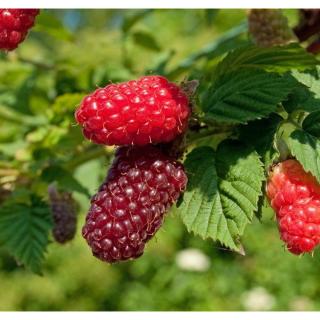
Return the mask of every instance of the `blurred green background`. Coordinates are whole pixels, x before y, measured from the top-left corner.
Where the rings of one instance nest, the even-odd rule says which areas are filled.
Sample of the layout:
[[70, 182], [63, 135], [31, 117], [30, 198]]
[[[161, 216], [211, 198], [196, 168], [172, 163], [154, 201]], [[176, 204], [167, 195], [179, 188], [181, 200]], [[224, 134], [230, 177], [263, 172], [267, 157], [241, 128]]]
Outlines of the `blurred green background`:
[[[122, 81], [152, 72], [168, 76], [172, 80], [181, 82], [185, 77], [203, 79], [227, 51], [249, 41], [246, 29], [246, 10], [43, 10], [27, 40], [14, 52], [0, 55], [0, 173], [7, 169], [31, 173], [34, 178], [33, 191], [44, 197], [48, 181], [42, 174], [50, 159], [71, 169], [78, 184], [87, 189], [91, 195], [95, 193], [107, 170], [108, 160], [87, 142], [83, 141], [79, 128], [74, 125], [73, 111], [83, 95], [112, 81]], [[217, 243], [206, 241], [187, 233], [182, 223], [172, 210], [163, 227], [149, 244], [144, 255], [136, 261], [110, 266], [92, 257], [90, 250], [81, 236], [81, 227], [90, 202], [78, 185], [73, 189], [81, 207], [78, 219], [78, 229], [76, 239], [66, 245], [50, 244], [43, 269], [43, 276], [35, 275], [19, 266], [6, 250], [0, 248], [0, 310], [149, 310], [222, 310], [320, 310], [320, 289], [319, 254], [296, 257], [286, 252], [279, 238], [271, 210], [266, 208], [261, 221], [256, 220], [247, 229], [242, 241], [247, 256], [241, 256], [219, 247]], [[297, 10], [285, 10], [292, 25], [297, 21]]]

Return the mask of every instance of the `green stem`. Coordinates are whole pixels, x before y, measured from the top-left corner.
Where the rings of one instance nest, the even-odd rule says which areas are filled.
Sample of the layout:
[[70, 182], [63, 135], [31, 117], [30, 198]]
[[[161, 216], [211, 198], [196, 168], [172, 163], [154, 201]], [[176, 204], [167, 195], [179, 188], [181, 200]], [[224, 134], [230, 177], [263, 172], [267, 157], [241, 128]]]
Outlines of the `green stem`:
[[4, 106], [0, 105], [0, 119], [13, 123], [29, 126], [37, 126], [46, 124], [46, 119], [44, 118], [33, 116], [35, 117], [30, 116], [22, 115], [14, 111], [10, 110]]
[[18, 56], [18, 60], [21, 62], [33, 65], [34, 67], [45, 70], [50, 70], [54, 69], [54, 65], [45, 64], [45, 63], [39, 61], [35, 61], [27, 58], [19, 57]]
[[27, 58], [21, 56], [15, 52], [10, 52], [7, 54], [7, 58], [12, 61], [18, 61], [24, 63], [29, 64], [39, 69], [46, 70], [53, 70], [55, 66], [52, 64], [47, 64], [43, 62], [39, 61], [37, 61]]
[[302, 111], [301, 111], [298, 116], [298, 117], [297, 121], [300, 126], [302, 126], [303, 121], [306, 115], [306, 113]]
[[301, 110], [297, 110], [289, 114], [288, 118], [287, 118], [286, 122], [290, 123], [299, 128], [301, 127], [301, 124], [303, 120], [304, 116], [304, 112], [299, 111]]
[[288, 146], [288, 140], [292, 132], [297, 129], [300, 129], [301, 127], [291, 115], [288, 119], [284, 120], [280, 123], [276, 132], [275, 139], [275, 146], [278, 151], [280, 155], [279, 160], [282, 161], [286, 160], [291, 154], [290, 150]]

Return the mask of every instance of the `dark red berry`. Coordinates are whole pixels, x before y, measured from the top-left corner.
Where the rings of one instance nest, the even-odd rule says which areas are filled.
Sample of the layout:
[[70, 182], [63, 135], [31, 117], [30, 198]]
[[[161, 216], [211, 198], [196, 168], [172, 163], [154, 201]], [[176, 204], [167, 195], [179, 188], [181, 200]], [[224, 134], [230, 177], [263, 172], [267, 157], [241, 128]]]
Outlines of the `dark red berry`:
[[20, 43], [24, 40], [27, 35], [29, 30], [34, 24], [35, 18], [39, 13], [39, 9], [0, 9], [0, 49], [8, 51], [12, 50], [17, 48]]
[[299, 162], [295, 160], [287, 160], [276, 165], [272, 170], [269, 177], [267, 187], [267, 195], [273, 208], [276, 213], [281, 239], [285, 242], [289, 251], [295, 254], [299, 254], [312, 251], [320, 242], [320, 185], [310, 173], [305, 172], [303, 168]]
[[319, 54], [320, 52], [320, 38], [319, 38], [315, 40], [309, 45], [308, 44], [307, 51], [314, 54]]
[[187, 178], [183, 167], [180, 163], [165, 155], [156, 147], [150, 145], [145, 147], [123, 147], [118, 149], [116, 156], [105, 181], [101, 186], [97, 194], [93, 196], [90, 207], [82, 233], [90, 246], [94, 255], [103, 261], [112, 262], [136, 258], [142, 255], [147, 241], [152, 238], [163, 223], [164, 215], [178, 198], [187, 185]]
[[95, 143], [109, 145], [145, 145], [151, 143], [163, 143], [171, 141], [186, 130], [190, 113], [189, 102], [187, 96], [176, 84], [169, 82], [166, 78], [159, 76], [146, 76], [139, 79], [117, 84], [111, 84], [103, 88], [98, 89], [93, 93], [85, 97], [81, 103], [75, 114], [76, 121], [83, 127], [84, 136]]
[[311, 39], [315, 36], [319, 34], [320, 30], [320, 9], [301, 9], [299, 10], [300, 16], [299, 22], [298, 24], [294, 29], [294, 31], [296, 35], [300, 42], [303, 42], [309, 39]]
[[76, 209], [76, 203], [72, 196], [72, 194], [68, 192], [58, 192], [56, 188], [52, 186], [50, 186], [48, 191], [54, 226], [52, 231], [54, 239], [59, 243], [63, 244], [73, 239], [75, 235], [76, 231], [77, 218]]

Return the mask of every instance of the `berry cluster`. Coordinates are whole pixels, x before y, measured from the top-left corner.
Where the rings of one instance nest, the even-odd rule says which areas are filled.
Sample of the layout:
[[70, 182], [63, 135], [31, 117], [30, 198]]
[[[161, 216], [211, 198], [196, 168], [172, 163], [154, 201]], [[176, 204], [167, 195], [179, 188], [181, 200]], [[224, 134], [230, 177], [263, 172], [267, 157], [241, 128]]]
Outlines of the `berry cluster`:
[[160, 76], [146, 76], [137, 80], [130, 81], [125, 83], [111, 84], [103, 88], [97, 89], [94, 93], [87, 96], [83, 99], [75, 114], [76, 120], [83, 128], [84, 137], [96, 143], [107, 145], [145, 145], [151, 143], [169, 142], [185, 131], [187, 126], [190, 111], [188, 99], [184, 92], [175, 84]]
[[306, 172], [298, 161], [291, 159], [280, 163], [273, 167], [268, 180], [267, 187], [267, 195], [273, 208], [276, 213], [281, 239], [285, 242], [289, 251], [298, 255], [303, 253], [312, 251], [320, 242], [320, 186], [316, 180], [311, 174]]
[[[146, 244], [156, 233], [162, 225], [165, 215], [186, 188], [188, 179], [182, 164], [177, 161], [191, 112], [189, 97], [193, 86], [183, 88], [161, 76], [153, 75], [100, 88], [83, 98], [75, 113], [75, 119], [81, 127], [85, 138], [97, 144], [119, 147], [105, 180], [91, 200], [91, 205], [82, 230], [82, 234], [92, 250], [94, 256], [109, 263], [134, 259], [142, 255]], [[320, 185], [312, 175], [306, 172], [297, 160], [290, 159], [277, 164], [271, 169], [266, 188], [267, 196], [276, 214], [280, 236], [291, 253], [299, 255], [306, 252], [311, 252], [320, 242]], [[296, 40], [305, 41], [310, 40], [307, 50], [315, 54], [320, 52], [320, 9], [300, 9], [300, 24], [294, 29], [295, 35], [288, 25], [288, 21], [279, 9], [251, 9], [248, 17], [249, 31], [254, 41], [258, 46], [265, 47], [284, 45]], [[24, 41], [40, 10], [36, 9], [0, 9], [0, 50], [10, 51], [16, 49], [20, 43]], [[72, 239], [76, 231], [76, 203], [69, 192], [58, 192], [56, 188], [50, 186], [48, 192], [54, 225], [53, 236], [57, 242], [64, 243]], [[12, 192], [7, 189], [0, 189], [0, 204]], [[176, 152], [173, 157], [173, 147]]]
[[[111, 263], [136, 258], [142, 255], [146, 244], [155, 234], [162, 225], [165, 214], [187, 186], [187, 178], [182, 165], [170, 155], [170, 143], [179, 142], [188, 124], [189, 116], [191, 112], [187, 95], [180, 87], [161, 76], [146, 76], [137, 80], [116, 84], [111, 84], [94, 92], [83, 99], [80, 106], [75, 113], [76, 120], [83, 128], [84, 136], [95, 143], [107, 145], [119, 145], [116, 156], [105, 181], [101, 186], [97, 194], [92, 197], [91, 204], [82, 233], [92, 250], [93, 255], [104, 261]], [[167, 152], [152, 144], [161, 144]]]
[[147, 241], [152, 238], [163, 223], [164, 215], [175, 201], [179, 198], [180, 194], [186, 187], [187, 178], [182, 165], [173, 159], [165, 155], [157, 148], [151, 145], [143, 147], [123, 147], [118, 149], [115, 159], [111, 167], [105, 182], [100, 187], [98, 193], [91, 199], [91, 207], [87, 216], [85, 225], [83, 229], [83, 235], [92, 249], [94, 255], [100, 259], [111, 263], [117, 261], [138, 257], [142, 255]]
[[40, 13], [38, 9], [0, 9], [0, 50], [10, 51], [17, 48], [20, 43], [24, 40], [27, 35], [29, 30], [34, 24], [36, 16]]
[[292, 30], [289, 28], [287, 18], [282, 14], [281, 10], [277, 9], [251, 9], [248, 17], [249, 31], [253, 39], [258, 46], [265, 47], [270, 47], [280, 45], [284, 45], [295, 40], [295, 38]]

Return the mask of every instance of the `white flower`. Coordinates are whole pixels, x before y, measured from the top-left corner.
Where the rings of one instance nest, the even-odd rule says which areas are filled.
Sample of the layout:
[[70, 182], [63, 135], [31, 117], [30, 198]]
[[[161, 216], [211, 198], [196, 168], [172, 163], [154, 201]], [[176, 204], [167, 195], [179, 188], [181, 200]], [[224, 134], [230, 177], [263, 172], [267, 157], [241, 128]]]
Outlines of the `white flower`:
[[208, 270], [210, 267], [210, 261], [208, 257], [201, 251], [197, 249], [195, 249], [189, 248], [191, 249], [186, 249], [181, 251], [177, 253], [176, 259], [176, 263], [180, 269], [190, 271], [204, 272]]
[[254, 311], [258, 311], [271, 310], [275, 303], [275, 298], [269, 293], [268, 293], [266, 289], [262, 287], [256, 287], [246, 292], [243, 296], [243, 304], [246, 310]]

